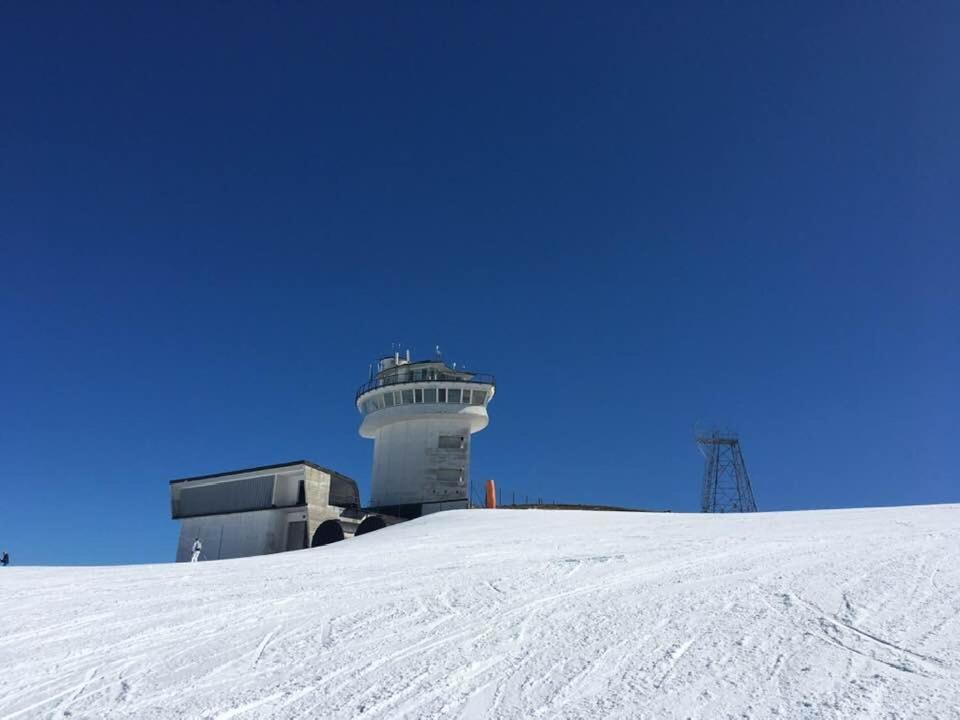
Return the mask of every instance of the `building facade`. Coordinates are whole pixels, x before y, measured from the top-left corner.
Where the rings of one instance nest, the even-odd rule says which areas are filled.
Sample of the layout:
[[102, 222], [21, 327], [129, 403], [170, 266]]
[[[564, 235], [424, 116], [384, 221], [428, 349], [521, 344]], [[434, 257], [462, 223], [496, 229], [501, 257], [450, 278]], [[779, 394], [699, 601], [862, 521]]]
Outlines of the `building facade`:
[[457, 370], [438, 360], [413, 362], [397, 354], [378, 361], [376, 375], [356, 393], [356, 406], [363, 418], [359, 430], [360, 436], [375, 440], [369, 510], [409, 519], [440, 510], [469, 507], [471, 436], [486, 427], [489, 421], [487, 407], [495, 393], [495, 381], [492, 375]]
[[170, 482], [172, 518], [181, 522], [176, 560], [180, 562], [189, 560], [194, 539], [199, 537], [203, 545], [203, 559], [212, 560], [267, 554], [327, 544], [354, 535], [365, 516], [362, 512], [356, 483], [348, 477], [305, 460], [174, 480]]

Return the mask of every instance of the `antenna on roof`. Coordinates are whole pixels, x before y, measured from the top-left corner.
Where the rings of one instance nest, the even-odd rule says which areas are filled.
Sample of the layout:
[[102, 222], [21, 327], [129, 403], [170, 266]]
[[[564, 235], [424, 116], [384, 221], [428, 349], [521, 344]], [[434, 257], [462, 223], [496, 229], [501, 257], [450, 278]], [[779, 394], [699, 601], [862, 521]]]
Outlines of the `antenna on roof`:
[[437, 359], [438, 359], [442, 358], [442, 354], [439, 345], [435, 345], [435, 355]]

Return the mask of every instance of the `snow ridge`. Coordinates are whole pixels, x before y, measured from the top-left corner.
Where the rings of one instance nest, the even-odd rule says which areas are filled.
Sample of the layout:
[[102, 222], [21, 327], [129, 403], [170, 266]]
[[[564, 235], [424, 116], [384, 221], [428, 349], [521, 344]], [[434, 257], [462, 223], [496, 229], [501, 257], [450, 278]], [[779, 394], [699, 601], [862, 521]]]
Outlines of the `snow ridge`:
[[563, 511], [461, 511], [442, 513], [324, 548], [258, 558], [205, 563], [99, 568], [8, 568], [0, 573], [0, 614], [6, 622], [0, 645], [0, 720], [16, 718], [600, 718], [834, 717], [839, 718], [960, 718], [960, 505], [717, 516]]

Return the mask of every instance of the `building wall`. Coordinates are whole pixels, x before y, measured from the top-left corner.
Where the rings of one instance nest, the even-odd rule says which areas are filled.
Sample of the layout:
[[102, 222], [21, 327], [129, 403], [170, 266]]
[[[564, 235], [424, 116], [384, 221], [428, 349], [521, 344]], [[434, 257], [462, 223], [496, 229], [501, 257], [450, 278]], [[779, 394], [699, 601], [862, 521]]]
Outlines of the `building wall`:
[[318, 526], [326, 520], [335, 519], [339, 520], [346, 536], [352, 536], [362, 517], [359, 513], [348, 513], [344, 516], [344, 508], [328, 505], [329, 499], [332, 474], [310, 467], [306, 467], [305, 484], [305, 490], [307, 505], [307, 517], [308, 545]]
[[177, 551], [177, 561], [189, 560], [194, 539], [199, 536], [203, 544], [204, 557], [209, 560], [251, 556], [309, 547], [318, 526], [328, 520], [338, 520], [346, 537], [352, 536], [362, 519], [356, 485], [351, 479], [334, 471], [319, 469], [303, 462], [206, 477], [190, 478], [171, 483], [171, 507], [173, 518], [182, 521]]
[[291, 506], [297, 504], [300, 484], [304, 482], [304, 469], [310, 469], [304, 466], [299, 468], [294, 472], [281, 473], [277, 475], [274, 492], [273, 504], [277, 506]]
[[[371, 506], [385, 506], [429, 502], [466, 500], [469, 480], [470, 419], [455, 414], [446, 416], [423, 418], [412, 418], [381, 427], [375, 438], [371, 496]], [[462, 443], [450, 442], [449, 438], [462, 438]]]
[[203, 544], [203, 558], [209, 560], [243, 557], [281, 552], [286, 549], [288, 523], [306, 520], [306, 512], [304, 508], [286, 509], [275, 509], [187, 518], [182, 519], [176, 558], [177, 562], [189, 561], [194, 540], [198, 536]]
[[340, 509], [329, 506], [328, 501], [330, 485], [330, 474], [307, 466], [305, 478], [305, 491], [307, 503], [307, 528], [308, 545], [320, 523], [326, 520], [339, 517]]
[[422, 514], [426, 515], [446, 510], [451, 510], [468, 509], [468, 503], [466, 499], [454, 501], [430, 504], [426, 504], [422, 506]]
[[304, 478], [304, 465], [290, 467], [268, 468], [229, 475], [178, 482], [171, 485], [171, 507], [173, 519], [178, 519], [185, 516], [232, 512], [246, 512], [298, 504], [299, 487]]

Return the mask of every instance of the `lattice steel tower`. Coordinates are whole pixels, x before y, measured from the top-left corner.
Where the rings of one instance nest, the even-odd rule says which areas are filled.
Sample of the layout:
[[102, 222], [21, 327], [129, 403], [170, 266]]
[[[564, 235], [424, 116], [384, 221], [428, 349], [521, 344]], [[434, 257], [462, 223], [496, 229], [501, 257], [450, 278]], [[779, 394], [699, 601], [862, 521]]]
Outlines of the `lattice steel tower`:
[[709, 434], [698, 434], [696, 440], [699, 448], [705, 459], [701, 508], [703, 512], [716, 513], [743, 512], [756, 512], [757, 508], [737, 436], [715, 431]]

